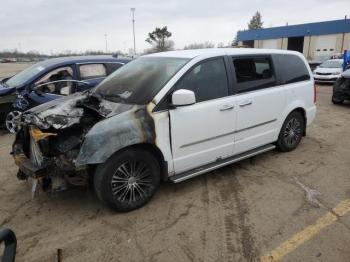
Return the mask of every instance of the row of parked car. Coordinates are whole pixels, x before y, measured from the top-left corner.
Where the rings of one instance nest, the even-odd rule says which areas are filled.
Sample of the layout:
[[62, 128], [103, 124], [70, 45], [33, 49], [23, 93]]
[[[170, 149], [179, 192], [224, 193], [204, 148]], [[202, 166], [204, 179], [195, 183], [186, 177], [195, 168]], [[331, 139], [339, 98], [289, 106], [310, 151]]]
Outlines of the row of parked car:
[[[335, 104], [341, 104], [346, 100], [350, 100], [350, 69], [349, 58], [344, 58], [344, 55], [339, 55], [332, 57], [322, 57], [308, 63], [313, 70], [313, 74], [315, 82], [320, 84], [324, 83], [333, 85], [333, 89], [332, 102]], [[347, 52], [345, 54], [349, 55]]]
[[[94, 87], [102, 81], [106, 77], [120, 67], [130, 61], [130, 59], [110, 56], [86, 56], [82, 57], [69, 57], [50, 59], [36, 64], [12, 77], [5, 78], [0, 81], [0, 125], [3, 124], [9, 132], [14, 133], [18, 132], [18, 122], [23, 111], [46, 102], [77, 92], [86, 90]], [[316, 67], [313, 71], [314, 80], [318, 83], [334, 83], [341, 78], [343, 71], [343, 59], [329, 59], [322, 62], [316, 62], [311, 65]], [[345, 100], [339, 97], [339, 87], [337, 93], [334, 97], [333, 102], [338, 103]], [[343, 78], [347, 78], [347, 73]]]

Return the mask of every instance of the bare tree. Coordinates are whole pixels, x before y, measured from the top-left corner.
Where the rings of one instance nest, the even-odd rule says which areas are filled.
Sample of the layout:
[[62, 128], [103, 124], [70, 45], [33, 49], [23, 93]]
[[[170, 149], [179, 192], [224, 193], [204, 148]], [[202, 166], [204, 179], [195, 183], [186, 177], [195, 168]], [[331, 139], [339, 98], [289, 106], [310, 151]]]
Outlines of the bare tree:
[[211, 42], [207, 41], [203, 43], [195, 43], [187, 45], [184, 48], [185, 50], [190, 49], [201, 49], [210, 48], [214, 48], [215, 45]]
[[222, 42], [221, 42], [217, 44], [217, 48], [224, 48], [225, 46], [226, 45]]
[[156, 27], [154, 31], [148, 34], [148, 39], [144, 40], [153, 46], [153, 51], [160, 52], [171, 50], [173, 49], [174, 43], [173, 41], [169, 40], [169, 39], [172, 35], [172, 33], [168, 31], [167, 26], [162, 27], [164, 28], [160, 28]]

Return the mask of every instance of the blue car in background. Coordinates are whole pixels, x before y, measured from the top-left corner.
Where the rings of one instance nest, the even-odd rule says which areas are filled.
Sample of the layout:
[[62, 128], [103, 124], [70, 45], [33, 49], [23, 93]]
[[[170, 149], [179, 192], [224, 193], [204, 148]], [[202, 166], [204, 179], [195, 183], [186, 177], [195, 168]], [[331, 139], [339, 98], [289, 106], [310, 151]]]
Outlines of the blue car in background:
[[69, 95], [73, 93], [83, 91], [94, 87], [110, 74], [131, 60], [127, 58], [119, 58], [116, 56], [76, 56], [74, 57], [65, 57], [49, 59], [35, 64], [15, 75], [11, 77], [0, 80], [0, 125], [4, 124], [9, 132], [16, 133], [18, 129], [18, 122], [20, 118], [21, 112], [33, 107], [61, 97]]

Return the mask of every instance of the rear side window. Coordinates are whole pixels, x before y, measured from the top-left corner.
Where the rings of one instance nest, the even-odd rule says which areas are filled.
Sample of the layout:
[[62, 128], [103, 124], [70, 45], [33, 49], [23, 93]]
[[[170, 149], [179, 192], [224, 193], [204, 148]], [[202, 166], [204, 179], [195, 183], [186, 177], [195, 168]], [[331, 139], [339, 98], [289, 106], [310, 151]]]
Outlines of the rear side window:
[[106, 67], [102, 64], [84, 64], [86, 65], [81, 65], [79, 66], [80, 74], [80, 78], [84, 80], [87, 79], [98, 78], [107, 76], [107, 74]]
[[216, 59], [208, 60], [201, 63], [197, 65], [188, 72], [186, 74], [176, 85], [176, 90], [183, 89], [187, 89], [192, 91], [195, 93], [197, 102], [201, 102], [228, 96], [228, 83], [226, 69], [223, 57]]
[[107, 71], [108, 75], [112, 73], [118, 69], [122, 66], [124, 65], [120, 63], [106, 63]]
[[277, 54], [279, 55], [274, 55], [274, 60], [276, 68], [277, 73], [278, 71], [279, 80], [280, 84], [288, 84], [297, 82], [310, 80], [310, 75], [308, 70], [303, 60], [299, 57], [295, 55], [283, 54]]
[[236, 89], [238, 93], [240, 93], [252, 91], [270, 87], [275, 86], [276, 79], [275, 78], [271, 60], [270, 57], [250, 57], [248, 58], [233, 58], [233, 62], [235, 70], [237, 85]]

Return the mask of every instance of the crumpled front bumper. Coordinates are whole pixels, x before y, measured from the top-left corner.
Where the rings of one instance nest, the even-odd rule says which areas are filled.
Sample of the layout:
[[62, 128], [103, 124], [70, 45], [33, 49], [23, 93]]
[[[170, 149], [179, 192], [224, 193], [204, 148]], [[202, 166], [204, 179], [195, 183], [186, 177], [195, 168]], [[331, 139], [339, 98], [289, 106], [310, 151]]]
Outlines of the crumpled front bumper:
[[35, 164], [29, 159], [27, 157], [23, 152], [23, 150], [21, 150], [21, 146], [17, 144], [15, 144], [13, 148], [14, 148], [12, 154], [14, 158], [15, 163], [18, 167], [20, 171], [28, 177], [35, 178], [39, 178], [45, 176], [47, 170], [46, 166], [39, 166]]
[[15, 164], [18, 166], [22, 176], [20, 177], [25, 177], [38, 178], [44, 177], [47, 173], [50, 161], [45, 161], [37, 141], [49, 136], [56, 135], [51, 133], [43, 133], [38, 129], [32, 126], [29, 126], [17, 133], [15, 141], [12, 147], [12, 154], [14, 158]]

